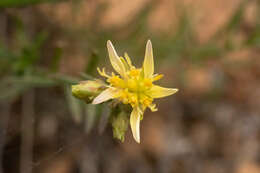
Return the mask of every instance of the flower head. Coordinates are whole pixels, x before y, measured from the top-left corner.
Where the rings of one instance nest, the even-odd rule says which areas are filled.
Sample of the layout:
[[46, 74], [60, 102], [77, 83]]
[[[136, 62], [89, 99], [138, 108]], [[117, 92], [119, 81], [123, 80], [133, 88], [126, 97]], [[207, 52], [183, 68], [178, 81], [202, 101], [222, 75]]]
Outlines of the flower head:
[[166, 88], [158, 86], [153, 83], [163, 77], [163, 75], [154, 74], [154, 64], [153, 55], [152, 44], [149, 39], [146, 46], [145, 56], [142, 68], [137, 68], [133, 66], [131, 60], [127, 54], [125, 53], [124, 57], [119, 57], [116, 52], [110, 40], [109, 42], [108, 40], [107, 45], [110, 61], [116, 73], [106, 74], [104, 67], [101, 71], [98, 67], [98, 71], [101, 76], [105, 77], [108, 84], [105, 90], [100, 93], [92, 102], [94, 104], [98, 104], [107, 101], [111, 99], [116, 99], [124, 104], [129, 104], [133, 109], [130, 116], [130, 124], [134, 139], [140, 144], [140, 122], [142, 119], [144, 111], [149, 108], [153, 111], [157, 111], [156, 105], [153, 102], [154, 99], [168, 96], [176, 93], [179, 89]]

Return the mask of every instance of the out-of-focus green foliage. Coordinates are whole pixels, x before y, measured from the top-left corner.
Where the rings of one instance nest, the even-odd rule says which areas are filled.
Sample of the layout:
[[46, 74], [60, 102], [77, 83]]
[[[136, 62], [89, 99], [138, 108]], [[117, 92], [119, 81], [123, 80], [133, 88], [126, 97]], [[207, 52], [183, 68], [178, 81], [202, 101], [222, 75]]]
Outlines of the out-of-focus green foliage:
[[0, 3], [0, 8], [11, 7], [16, 7], [28, 5], [40, 3], [45, 2], [57, 2], [62, 0], [1, 0]]
[[[76, 82], [77, 80], [71, 77], [56, 73], [54, 73], [57, 68], [60, 58], [62, 50], [58, 49], [54, 55], [53, 59], [52, 64], [49, 68], [43, 68], [39, 66], [39, 61], [41, 60], [42, 56], [43, 47], [47, 40], [48, 36], [45, 32], [40, 32], [36, 34], [33, 38], [29, 37], [26, 31], [22, 22], [19, 18], [13, 18], [16, 27], [14, 34], [14, 44], [10, 49], [3, 43], [0, 44], [0, 76], [1, 80], [0, 89], [0, 100], [9, 101], [16, 99], [26, 91], [32, 88], [39, 87], [52, 87], [67, 84], [71, 84]], [[16, 47], [13, 50], [12, 47]]]

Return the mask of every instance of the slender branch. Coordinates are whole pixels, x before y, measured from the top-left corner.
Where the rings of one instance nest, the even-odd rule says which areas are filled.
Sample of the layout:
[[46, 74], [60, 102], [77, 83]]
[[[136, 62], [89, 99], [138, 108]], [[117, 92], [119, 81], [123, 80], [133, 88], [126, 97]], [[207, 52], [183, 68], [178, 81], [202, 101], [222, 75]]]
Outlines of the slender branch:
[[32, 173], [33, 153], [34, 130], [34, 91], [32, 88], [29, 92], [25, 93], [22, 99], [22, 111], [21, 130], [22, 134], [21, 135], [21, 152], [20, 169], [20, 173]]
[[[0, 101], [0, 173], [4, 173], [3, 166], [3, 160], [4, 148], [6, 140], [6, 136], [8, 125], [10, 114], [11, 103], [7, 102]], [[4, 10], [3, 9], [0, 13], [0, 38], [1, 38], [0, 42], [5, 43], [7, 46], [7, 35], [6, 37], [7, 29], [7, 18]]]
[[8, 125], [10, 115], [10, 111], [11, 105], [10, 103], [0, 103], [0, 173], [4, 173], [3, 166], [3, 157], [4, 149], [6, 138], [6, 136]]

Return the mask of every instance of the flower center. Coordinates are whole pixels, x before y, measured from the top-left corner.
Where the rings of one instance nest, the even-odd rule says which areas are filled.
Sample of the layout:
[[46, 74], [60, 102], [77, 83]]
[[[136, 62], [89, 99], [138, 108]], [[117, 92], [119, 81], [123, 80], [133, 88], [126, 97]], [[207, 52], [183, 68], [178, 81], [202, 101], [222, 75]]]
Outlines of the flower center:
[[129, 71], [128, 70], [127, 77], [123, 79], [116, 75], [112, 74], [112, 76], [108, 78], [107, 82], [109, 82], [111, 86], [118, 89], [117, 96], [117, 98], [125, 104], [131, 104], [132, 108], [140, 104], [146, 107], [152, 104], [153, 99], [149, 96], [148, 92], [151, 88], [153, 84], [152, 83], [153, 79], [143, 77], [141, 69], [133, 69]]

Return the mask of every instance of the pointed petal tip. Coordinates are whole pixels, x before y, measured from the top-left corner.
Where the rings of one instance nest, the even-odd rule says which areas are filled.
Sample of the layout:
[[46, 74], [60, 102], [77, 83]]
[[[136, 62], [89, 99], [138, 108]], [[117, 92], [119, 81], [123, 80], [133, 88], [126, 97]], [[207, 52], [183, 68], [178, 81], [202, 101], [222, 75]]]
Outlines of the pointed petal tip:
[[176, 93], [180, 90], [176, 88], [171, 88], [171, 92], [173, 92], [169, 95], [171, 95]]
[[118, 56], [116, 51], [111, 41], [109, 39], [107, 42], [107, 47], [109, 55], [109, 57], [114, 59], [115, 58], [119, 58], [119, 56]]
[[173, 93], [176, 93], [180, 90], [176, 88], [174, 90], [176, 91]]
[[135, 140], [139, 145], [140, 143], [140, 139], [135, 139]]
[[152, 44], [150, 40], [148, 40], [146, 45], [145, 56], [143, 64], [144, 73], [145, 77], [149, 77], [148, 78], [152, 76], [154, 72], [154, 66], [153, 51]]
[[104, 101], [103, 98], [101, 98], [97, 96], [92, 102], [91, 104], [92, 104], [96, 105], [104, 102], [108, 100], [105, 99]]
[[135, 141], [139, 144], [140, 144], [140, 136], [133, 135]]
[[164, 97], [169, 96], [176, 93], [178, 90], [177, 88], [169, 88], [161, 87], [157, 85], [153, 85], [153, 87], [151, 89], [151, 96], [154, 98], [160, 98]]
[[[102, 98], [98, 96], [92, 101], [92, 104], [96, 105], [101, 103], [104, 102], [103, 98]], [[106, 100], [105, 99], [105, 101], [106, 101]]]
[[140, 115], [141, 117], [140, 113], [142, 113], [137, 109], [139, 108], [134, 108], [130, 116], [130, 124], [134, 140], [138, 143], [140, 143]]
[[147, 42], [146, 46], [150, 48], [152, 48], [152, 43], [150, 39], [147, 41]]
[[107, 48], [110, 49], [114, 50], [115, 51], [114, 47], [111, 41], [109, 39], [107, 42]]
[[97, 100], [98, 99], [94, 99], [92, 102], [92, 104], [96, 104], [94, 105], [99, 104]]
[[111, 41], [109, 39], [107, 42], [107, 46], [108, 48], [112, 46], [113, 48], [113, 45]]

